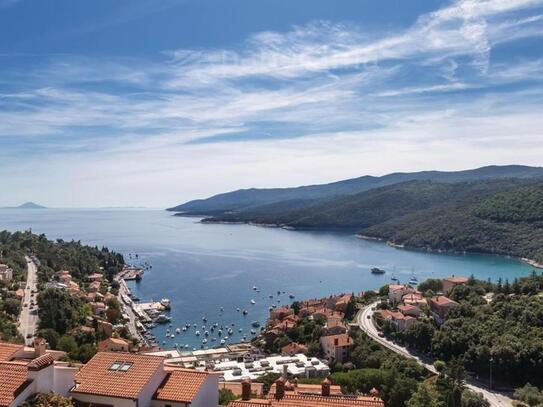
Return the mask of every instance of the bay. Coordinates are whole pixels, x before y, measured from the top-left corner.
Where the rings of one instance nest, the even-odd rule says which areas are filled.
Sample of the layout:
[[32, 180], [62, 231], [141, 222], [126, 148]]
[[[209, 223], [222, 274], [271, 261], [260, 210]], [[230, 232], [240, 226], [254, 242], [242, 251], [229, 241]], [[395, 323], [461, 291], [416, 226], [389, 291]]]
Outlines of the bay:
[[[266, 228], [247, 225], [201, 224], [197, 218], [174, 217], [171, 213], [159, 210], [123, 209], [1, 209], [0, 214], [0, 230], [6, 229], [11, 231], [32, 229], [34, 233], [44, 233], [51, 239], [79, 240], [85, 244], [106, 246], [125, 255], [137, 253], [140, 261], [150, 262], [152, 269], [146, 272], [142, 281], [128, 283], [134, 293], [142, 300], [171, 299], [172, 328], [181, 327], [186, 323], [197, 324], [199, 331], [217, 321], [218, 325], [233, 326], [234, 333], [227, 342], [235, 342], [250, 331], [253, 320], [265, 324], [269, 306], [290, 303], [289, 293], [297, 299], [313, 298], [345, 292], [358, 292], [370, 289], [376, 289], [389, 282], [392, 274], [405, 283], [414, 275], [421, 281], [430, 277], [443, 277], [451, 275], [473, 275], [481, 279], [513, 279], [530, 273], [533, 268], [518, 260], [499, 256], [481, 255], [440, 254], [396, 249], [379, 242], [360, 240], [350, 233], [310, 231], [289, 231], [277, 228]], [[163, 348], [170, 348], [177, 344], [200, 349], [202, 337], [194, 336], [194, 329], [170, 339], [166, 337], [167, 325], [160, 325], [154, 331], [160, 342], [165, 341]], [[382, 275], [371, 275], [370, 267], [384, 268], [388, 273]], [[245, 317], [236, 308], [249, 311]], [[207, 318], [207, 325], [202, 322], [203, 316]], [[257, 286], [260, 292], [253, 291], [253, 286]]]

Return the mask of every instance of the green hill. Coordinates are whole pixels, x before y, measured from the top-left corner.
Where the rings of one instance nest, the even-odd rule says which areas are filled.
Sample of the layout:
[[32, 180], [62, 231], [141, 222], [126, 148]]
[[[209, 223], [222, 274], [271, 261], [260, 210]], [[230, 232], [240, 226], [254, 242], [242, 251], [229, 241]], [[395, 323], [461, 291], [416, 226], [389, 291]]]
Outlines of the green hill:
[[334, 228], [354, 230], [366, 236], [379, 238], [409, 247], [437, 250], [476, 252], [503, 254], [531, 258], [543, 263], [543, 181], [539, 179], [493, 179], [484, 181], [449, 183], [441, 183], [429, 181], [411, 181], [374, 189], [350, 196], [338, 198], [296, 209], [285, 209], [276, 204], [239, 212], [219, 215], [203, 220], [209, 222], [223, 221], [276, 224], [288, 227], [321, 229]]
[[232, 211], [236, 212], [252, 210], [262, 211], [258, 208], [265, 205], [273, 205], [264, 210], [278, 212], [279, 208], [274, 209], [274, 204], [279, 204], [280, 210], [285, 210], [306, 207], [343, 196], [347, 196], [374, 189], [408, 181], [432, 181], [448, 183], [482, 180], [497, 178], [517, 178], [522, 179], [538, 177], [543, 177], [543, 168], [514, 165], [507, 166], [489, 166], [471, 170], [447, 172], [433, 171], [428, 171], [409, 173], [393, 173], [380, 177], [366, 176], [320, 185], [303, 186], [294, 188], [246, 189], [220, 194], [209, 198], [191, 201], [168, 209], [169, 211], [178, 212], [188, 215], [216, 215]]

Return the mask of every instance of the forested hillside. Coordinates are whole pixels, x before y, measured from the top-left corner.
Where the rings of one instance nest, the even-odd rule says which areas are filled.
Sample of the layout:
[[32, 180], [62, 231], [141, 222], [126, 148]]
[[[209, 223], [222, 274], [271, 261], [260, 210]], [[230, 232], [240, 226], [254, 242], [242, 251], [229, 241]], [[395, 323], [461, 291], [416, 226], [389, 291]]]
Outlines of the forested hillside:
[[[438, 171], [426, 171], [410, 173], [394, 173], [379, 177], [371, 176], [366, 176], [320, 185], [313, 185], [289, 188], [252, 189], [244, 189], [216, 195], [206, 199], [195, 200], [167, 209], [185, 215], [219, 215], [228, 212], [253, 211], [260, 212], [281, 209], [285, 210], [306, 207], [340, 197], [357, 194], [361, 192], [409, 181], [433, 181], [447, 183], [473, 181], [500, 178], [509, 178], [526, 179], [538, 177], [543, 177], [543, 168], [514, 165], [507, 166], [489, 166], [471, 170], [446, 172]], [[265, 205], [273, 205], [264, 209]]]
[[441, 183], [429, 181], [411, 181], [375, 189], [302, 208], [281, 210], [280, 204], [269, 205], [267, 210], [260, 208], [215, 216], [204, 220], [204, 222], [226, 221], [235, 222], [252, 222], [262, 224], [275, 224], [288, 227], [321, 229], [328, 228], [353, 230], [365, 236], [379, 238], [409, 247], [439, 250], [477, 252], [503, 254], [543, 261], [543, 181], [536, 179], [493, 179], [484, 181], [449, 183]]

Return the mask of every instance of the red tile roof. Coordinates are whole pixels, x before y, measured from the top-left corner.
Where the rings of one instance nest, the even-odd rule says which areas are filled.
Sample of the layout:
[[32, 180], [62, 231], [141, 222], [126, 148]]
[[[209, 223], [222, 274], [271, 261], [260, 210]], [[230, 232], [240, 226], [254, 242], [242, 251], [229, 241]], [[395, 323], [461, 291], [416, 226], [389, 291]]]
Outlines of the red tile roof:
[[10, 360], [14, 353], [15, 353], [23, 348], [23, 345], [4, 342], [0, 342], [0, 362], [2, 361], [6, 361]]
[[[328, 345], [332, 345], [340, 347], [343, 346], [349, 346], [353, 344], [353, 340], [352, 339], [349, 335], [345, 334], [337, 334], [339, 335], [335, 335], [325, 336], [320, 339]], [[335, 345], [335, 341], [337, 339], [338, 343], [339, 344]]]
[[27, 366], [3, 362], [0, 362], [0, 407], [9, 406], [13, 401], [30, 383], [27, 376]]
[[[122, 398], [129, 398], [133, 399], [138, 397], [144, 387], [149, 381], [159, 370], [163, 369], [164, 357], [116, 352], [99, 352], [75, 375], [76, 387], [72, 392], [99, 395]], [[120, 362], [133, 363], [127, 371], [115, 371], [110, 369], [115, 362]]]
[[33, 370], [39, 370], [43, 368], [53, 364], [55, 360], [55, 358], [52, 353], [47, 353], [34, 359], [28, 364], [28, 369]]
[[191, 403], [198, 393], [201, 387], [210, 375], [208, 373], [185, 369], [176, 369], [168, 373], [168, 374], [156, 392], [153, 398], [157, 400], [185, 403]]
[[239, 400], [228, 403], [228, 407], [260, 407], [264, 406], [279, 407], [384, 407], [384, 403], [380, 398], [367, 396], [361, 397], [352, 396], [334, 395], [324, 397], [319, 395], [301, 394], [292, 394], [286, 393], [284, 397], [279, 400], [273, 399], [266, 400], [258, 399], [253, 399], [246, 401]]
[[464, 284], [468, 282], [468, 278], [461, 276], [451, 276], [446, 278], [445, 278], [442, 280], [447, 281], [456, 284]]

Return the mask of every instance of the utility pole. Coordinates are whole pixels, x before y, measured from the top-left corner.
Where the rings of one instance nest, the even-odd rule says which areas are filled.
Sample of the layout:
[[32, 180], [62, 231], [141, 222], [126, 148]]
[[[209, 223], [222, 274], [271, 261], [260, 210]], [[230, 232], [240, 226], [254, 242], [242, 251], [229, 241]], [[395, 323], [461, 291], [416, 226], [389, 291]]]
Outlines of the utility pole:
[[489, 361], [489, 367], [490, 371], [489, 380], [489, 386], [491, 390], [493, 388], [492, 379], [492, 365], [494, 360], [492, 356]]

